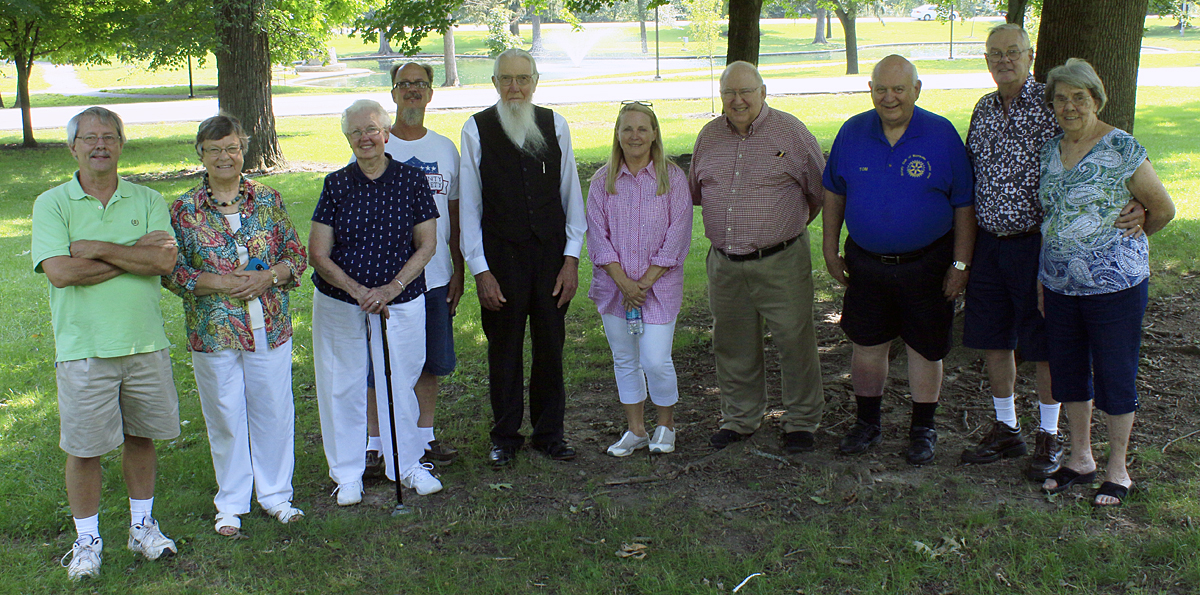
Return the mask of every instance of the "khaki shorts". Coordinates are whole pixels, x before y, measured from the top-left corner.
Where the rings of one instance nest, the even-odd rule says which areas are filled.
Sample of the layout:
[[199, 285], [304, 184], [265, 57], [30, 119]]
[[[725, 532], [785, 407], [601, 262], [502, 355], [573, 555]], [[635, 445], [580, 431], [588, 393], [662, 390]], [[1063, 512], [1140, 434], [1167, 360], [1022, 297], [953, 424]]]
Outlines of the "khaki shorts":
[[60, 448], [72, 456], [87, 458], [100, 456], [123, 444], [125, 435], [156, 439], [173, 439], [180, 434], [178, 399], [167, 348], [155, 352], [111, 358], [89, 358], [56, 363], [56, 374], [60, 420]]

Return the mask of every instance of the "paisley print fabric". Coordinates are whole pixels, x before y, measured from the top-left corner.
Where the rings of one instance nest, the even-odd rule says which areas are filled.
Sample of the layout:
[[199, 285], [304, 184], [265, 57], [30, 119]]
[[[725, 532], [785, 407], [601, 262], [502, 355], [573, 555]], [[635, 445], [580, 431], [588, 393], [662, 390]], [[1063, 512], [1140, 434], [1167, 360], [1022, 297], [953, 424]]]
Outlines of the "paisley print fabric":
[[307, 255], [277, 191], [258, 182], [243, 179], [245, 199], [239, 207], [243, 226], [234, 234], [223, 215], [212, 206], [204, 182], [180, 196], [171, 206], [171, 219], [178, 247], [177, 263], [172, 275], [162, 277], [162, 285], [183, 299], [189, 347], [192, 351], [210, 353], [226, 349], [256, 350], [248, 311], [244, 302], [221, 292], [197, 297], [194, 292], [196, 282], [202, 272], [227, 275], [240, 268], [237, 245], [246, 246], [250, 258], [259, 258], [270, 266], [282, 263], [290, 269], [292, 280], [288, 285], [269, 289], [259, 298], [263, 308], [267, 338], [271, 348], [279, 347], [292, 337], [288, 292], [300, 285], [301, 276], [307, 267]]
[[1147, 237], [1125, 238], [1114, 224], [1121, 210], [1133, 198], [1125, 184], [1146, 158], [1147, 152], [1131, 135], [1117, 128], [1105, 135], [1072, 169], [1065, 169], [1060, 159], [1059, 146], [1063, 136], [1057, 136], [1046, 143], [1041, 156], [1041, 178], [1039, 195], [1046, 216], [1042, 226], [1043, 240], [1039, 278], [1046, 288], [1061, 294], [1078, 296], [1111, 293], [1134, 287], [1149, 277], [1149, 252]]

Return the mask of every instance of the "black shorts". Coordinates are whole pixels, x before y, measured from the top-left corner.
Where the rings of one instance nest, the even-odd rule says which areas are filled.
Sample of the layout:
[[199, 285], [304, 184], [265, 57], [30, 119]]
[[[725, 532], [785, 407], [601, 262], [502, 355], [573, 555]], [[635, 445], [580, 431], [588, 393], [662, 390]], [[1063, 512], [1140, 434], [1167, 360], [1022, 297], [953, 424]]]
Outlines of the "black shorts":
[[865, 346], [880, 345], [900, 336], [906, 344], [929, 361], [943, 360], [951, 348], [954, 303], [946, 298], [943, 291], [944, 279], [953, 260], [953, 234], [949, 233], [929, 246], [926, 252], [914, 260], [897, 264], [885, 264], [848, 238], [845, 245], [845, 263], [849, 274], [840, 326], [852, 342]]

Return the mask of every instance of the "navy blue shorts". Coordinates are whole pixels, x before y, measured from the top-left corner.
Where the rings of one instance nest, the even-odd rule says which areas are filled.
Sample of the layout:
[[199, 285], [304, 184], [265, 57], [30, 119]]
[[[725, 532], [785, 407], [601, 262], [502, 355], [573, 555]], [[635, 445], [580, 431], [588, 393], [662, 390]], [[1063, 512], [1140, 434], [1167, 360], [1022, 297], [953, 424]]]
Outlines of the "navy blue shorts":
[[1047, 361], [1047, 345], [1045, 335], [1045, 321], [1037, 306], [1037, 281], [1041, 243], [1040, 232], [1003, 239], [980, 229], [977, 238], [965, 298], [963, 345], [972, 349], [1018, 351], [1022, 361]]
[[[453, 335], [452, 318], [449, 312], [449, 305], [446, 301], [448, 294], [448, 285], [428, 290], [425, 294], [426, 312], [426, 345], [425, 362], [422, 372], [438, 376], [446, 376], [452, 373], [456, 366]], [[373, 366], [368, 354], [368, 388], [374, 388]]]
[[1044, 295], [1047, 341], [1055, 347], [1049, 352], [1049, 364], [1053, 381], [1052, 396], [1057, 402], [1082, 402], [1094, 399], [1096, 408], [1110, 415], [1121, 415], [1135, 411], [1139, 408], [1136, 386], [1143, 318], [1148, 299], [1148, 279], [1134, 287], [1113, 293], [1084, 296], [1061, 295], [1046, 288]]
[[930, 361], [939, 361], [948, 354], [952, 344], [952, 329], [954, 303], [946, 298], [943, 291], [944, 280], [953, 258], [953, 235], [948, 234], [930, 246], [930, 250], [913, 261], [900, 264], [883, 264], [848, 238], [845, 245], [845, 260], [850, 282], [845, 293], [840, 326], [852, 342], [865, 346], [880, 345], [900, 336], [908, 346]]

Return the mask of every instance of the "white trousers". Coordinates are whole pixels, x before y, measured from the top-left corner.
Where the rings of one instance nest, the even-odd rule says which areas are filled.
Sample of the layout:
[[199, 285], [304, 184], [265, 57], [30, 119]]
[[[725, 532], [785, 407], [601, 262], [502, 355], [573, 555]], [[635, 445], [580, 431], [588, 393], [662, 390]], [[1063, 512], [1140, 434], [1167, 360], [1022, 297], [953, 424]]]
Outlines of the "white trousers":
[[293, 500], [292, 480], [294, 468], [294, 407], [292, 385], [292, 340], [271, 350], [264, 329], [254, 329], [254, 340], [257, 351], [249, 352], [231, 349], [210, 353], [192, 352], [193, 368], [206, 426], [218, 489], [214, 502], [217, 512], [243, 514], [250, 512], [251, 488], [255, 490], [259, 504], [265, 509]]
[[674, 405], [678, 399], [678, 390], [676, 374], [672, 358], [673, 337], [675, 322], [657, 325], [645, 324], [643, 334], [639, 336], [629, 335], [627, 321], [622, 316], [602, 315], [603, 326], [613, 355], [615, 376], [621, 404], [634, 404], [644, 402], [647, 396], [647, 384], [652, 402], [657, 406], [666, 407]]
[[[368, 356], [366, 338], [369, 324], [371, 358], [375, 363], [374, 369], [380, 427], [387, 478], [395, 480], [395, 465], [392, 456], [387, 390], [379, 316], [365, 314], [357, 305], [342, 302], [314, 290], [312, 327], [315, 374], [323, 443], [331, 478], [339, 484], [361, 480], [365, 469], [364, 455], [367, 441], [366, 402]], [[425, 353], [425, 304], [422, 296], [408, 302], [388, 307], [387, 331], [399, 466], [401, 474], [420, 460], [425, 448], [417, 430], [418, 408], [414, 387], [424, 365]]]

